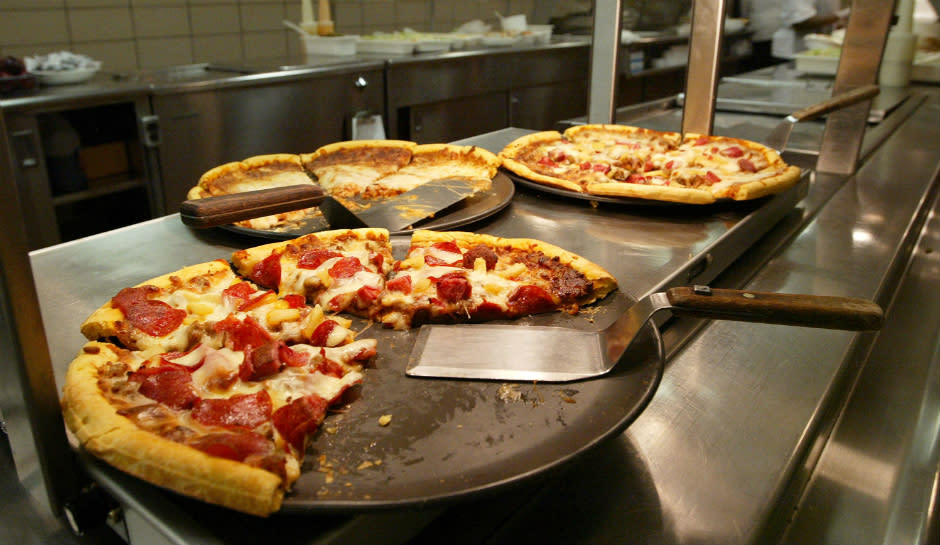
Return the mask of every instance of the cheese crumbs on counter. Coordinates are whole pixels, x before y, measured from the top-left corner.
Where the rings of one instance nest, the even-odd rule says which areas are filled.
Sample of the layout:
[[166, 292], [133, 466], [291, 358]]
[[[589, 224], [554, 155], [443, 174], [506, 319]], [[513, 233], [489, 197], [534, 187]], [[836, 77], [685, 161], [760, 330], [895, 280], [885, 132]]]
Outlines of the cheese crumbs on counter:
[[378, 420], [379, 425], [384, 427], [385, 426], [389, 425], [392, 419], [392, 415], [388, 414], [384, 415], [382, 415]]

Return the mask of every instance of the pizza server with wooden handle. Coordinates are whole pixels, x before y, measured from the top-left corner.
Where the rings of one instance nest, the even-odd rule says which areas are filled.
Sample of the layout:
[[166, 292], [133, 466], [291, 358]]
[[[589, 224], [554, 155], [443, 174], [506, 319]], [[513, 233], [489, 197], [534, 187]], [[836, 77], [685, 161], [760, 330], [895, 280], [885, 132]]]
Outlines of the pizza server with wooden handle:
[[832, 97], [826, 100], [799, 110], [789, 115], [775, 127], [764, 141], [765, 145], [777, 151], [782, 153], [786, 147], [793, 128], [796, 123], [814, 119], [825, 114], [876, 96], [881, 91], [876, 84], [863, 85]]
[[451, 179], [442, 179], [428, 182], [394, 197], [382, 200], [360, 211], [353, 212], [338, 201], [325, 193], [320, 186], [301, 184], [184, 201], [179, 209], [183, 223], [193, 228], [206, 228], [230, 224], [235, 222], [304, 208], [319, 207], [331, 228], [381, 227], [393, 232], [401, 231], [450, 207], [480, 191], [480, 185], [469, 180]]

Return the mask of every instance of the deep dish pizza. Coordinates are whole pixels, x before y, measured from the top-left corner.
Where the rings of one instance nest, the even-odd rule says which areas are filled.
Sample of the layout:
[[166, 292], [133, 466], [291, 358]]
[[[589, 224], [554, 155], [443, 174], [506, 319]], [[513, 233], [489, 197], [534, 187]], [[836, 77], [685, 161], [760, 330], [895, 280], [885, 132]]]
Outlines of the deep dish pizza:
[[801, 169], [785, 163], [776, 151], [760, 144], [737, 138], [665, 132], [631, 126], [590, 124], [573, 126], [563, 132], [545, 131], [528, 134], [511, 142], [499, 153], [503, 167], [515, 174], [533, 182], [582, 194], [634, 198], [696, 204], [708, 204], [722, 199], [747, 200], [781, 192], [798, 182]]
[[[433, 180], [455, 178], [470, 181], [477, 191], [488, 191], [501, 163], [495, 154], [479, 147], [447, 144], [418, 144], [414, 142], [397, 140], [355, 140], [328, 144], [310, 153], [262, 155], [224, 164], [207, 171], [187, 194], [189, 200], [296, 184], [317, 184], [352, 210], [360, 209], [377, 200], [395, 196]], [[237, 226], [258, 230], [287, 230], [320, 213], [316, 207], [236, 222]]]
[[301, 472], [309, 438], [316, 433], [331, 409], [351, 401], [371, 363], [383, 352], [375, 339], [360, 338], [346, 314], [374, 319], [388, 328], [405, 329], [424, 322], [480, 321], [554, 311], [573, 313], [616, 290], [616, 280], [600, 266], [551, 244], [529, 239], [507, 239], [475, 233], [415, 231], [408, 254], [400, 261], [393, 260], [388, 232], [379, 228], [328, 231], [235, 252], [231, 259], [193, 265], [120, 290], [82, 323], [81, 331], [88, 340], [67, 370], [62, 400], [64, 420], [82, 447], [115, 467], [157, 485], [197, 499], [263, 517], [278, 510]]

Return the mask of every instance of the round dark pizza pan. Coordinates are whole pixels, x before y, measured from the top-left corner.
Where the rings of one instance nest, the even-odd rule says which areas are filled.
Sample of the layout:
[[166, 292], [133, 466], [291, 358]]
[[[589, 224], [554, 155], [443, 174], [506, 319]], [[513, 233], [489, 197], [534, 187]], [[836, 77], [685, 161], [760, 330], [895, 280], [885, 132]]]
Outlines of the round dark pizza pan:
[[[655, 327], [649, 324], [616, 368], [603, 377], [568, 383], [510, 383], [490, 381], [415, 378], [406, 376], [404, 369], [417, 332], [385, 330], [374, 325], [361, 332], [358, 338], [377, 337], [379, 349], [373, 368], [366, 369], [362, 385], [353, 393], [358, 397], [327, 418], [308, 450], [303, 473], [283, 502], [282, 513], [360, 512], [383, 509], [443, 505], [478, 497], [546, 475], [628, 427], [643, 412], [662, 378], [664, 356], [661, 337]], [[602, 328], [634, 301], [618, 291], [594, 307], [583, 309], [580, 315], [548, 314], [513, 322], [520, 324], [559, 325], [587, 329]], [[379, 420], [384, 417], [389, 419], [385, 426]]]
[[[510, 204], [515, 191], [515, 186], [505, 173], [500, 172], [493, 179], [493, 184], [490, 190], [473, 196], [443, 211], [436, 217], [417, 224], [416, 228], [442, 230], [451, 229], [476, 222], [497, 213]], [[220, 226], [221, 229], [244, 235], [274, 240], [288, 240], [311, 233], [330, 229], [329, 225], [322, 216], [317, 215], [289, 230], [258, 230], [232, 225]], [[410, 230], [392, 232], [391, 234], [408, 234]]]

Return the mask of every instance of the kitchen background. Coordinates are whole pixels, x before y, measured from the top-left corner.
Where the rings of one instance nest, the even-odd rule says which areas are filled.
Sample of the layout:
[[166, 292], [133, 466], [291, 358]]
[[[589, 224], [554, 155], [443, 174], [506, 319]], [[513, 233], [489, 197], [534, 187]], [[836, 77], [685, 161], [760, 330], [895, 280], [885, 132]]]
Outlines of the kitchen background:
[[[282, 20], [301, 21], [301, 0], [0, 0], [0, 55], [22, 57], [64, 50], [87, 55], [102, 62], [105, 71], [122, 71], [157, 68], [191, 63], [241, 61], [280, 57], [303, 52], [302, 45], [296, 34], [284, 27]], [[332, 0], [331, 7], [337, 33], [364, 34], [410, 28], [420, 31], [450, 31], [466, 22], [479, 19], [498, 28], [495, 10], [504, 15], [526, 13], [530, 23], [544, 23], [566, 17], [571, 21], [590, 10], [591, 0]], [[628, 13], [645, 12], [648, 24], [672, 24], [688, 10], [691, 0], [629, 0], [625, 2], [625, 24]], [[589, 18], [581, 17], [583, 29], [589, 33]], [[312, 0], [316, 14], [316, 0]]]

